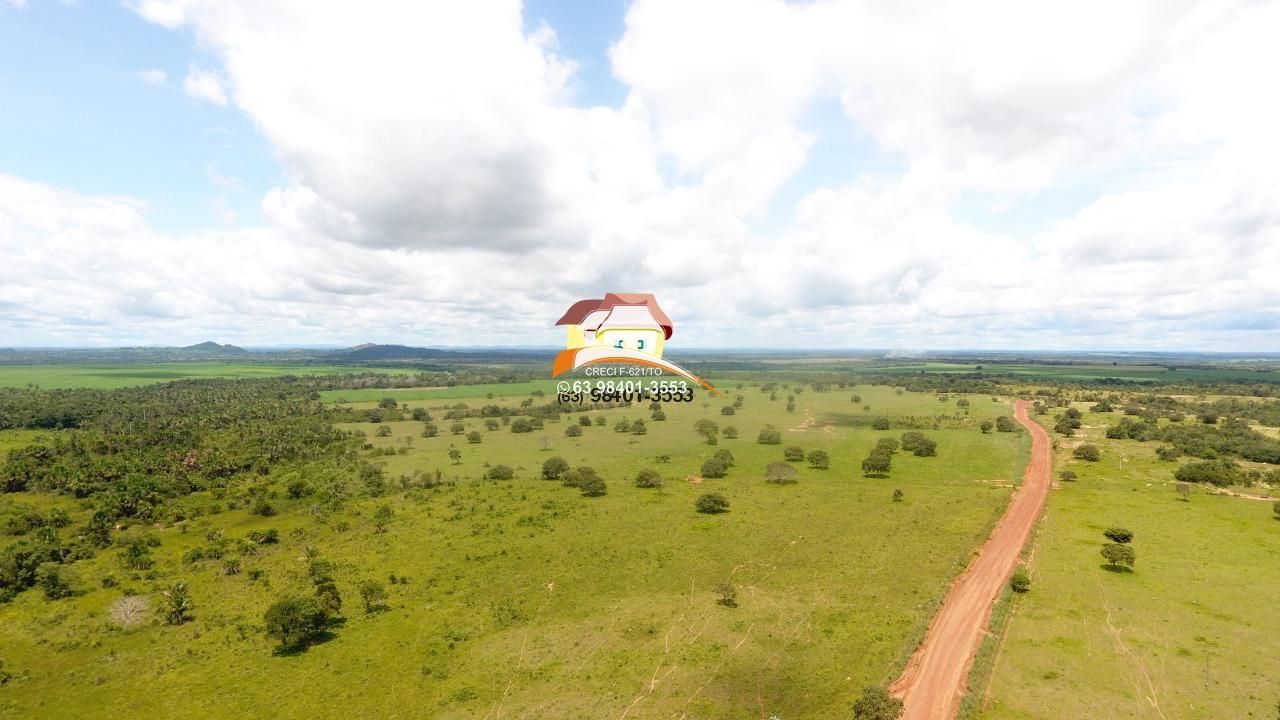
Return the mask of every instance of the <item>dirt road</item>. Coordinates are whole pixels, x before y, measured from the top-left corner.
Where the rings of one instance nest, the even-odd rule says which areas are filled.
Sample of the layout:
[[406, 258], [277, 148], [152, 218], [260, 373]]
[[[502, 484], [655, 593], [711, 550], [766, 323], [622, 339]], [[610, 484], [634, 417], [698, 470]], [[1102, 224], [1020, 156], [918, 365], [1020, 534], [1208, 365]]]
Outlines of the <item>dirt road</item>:
[[1015, 493], [1006, 511], [977, 557], [954, 582], [924, 639], [901, 676], [891, 687], [891, 692], [905, 701], [903, 720], [949, 720], [955, 717], [971, 664], [981, 642], [994, 604], [1017, 563], [1018, 558], [1045, 503], [1051, 481], [1050, 443], [1046, 431], [1027, 416], [1028, 401], [1018, 400], [1015, 409], [1015, 417], [1032, 435], [1032, 451], [1022, 484]]

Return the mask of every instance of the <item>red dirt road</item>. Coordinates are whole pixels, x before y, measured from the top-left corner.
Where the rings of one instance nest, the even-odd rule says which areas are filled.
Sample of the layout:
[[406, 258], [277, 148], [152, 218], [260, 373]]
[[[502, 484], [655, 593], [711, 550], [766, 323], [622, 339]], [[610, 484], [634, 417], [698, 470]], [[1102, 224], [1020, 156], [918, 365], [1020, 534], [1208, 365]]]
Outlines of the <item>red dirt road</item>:
[[1049, 439], [1046, 431], [1027, 416], [1028, 401], [1018, 400], [1015, 407], [1015, 418], [1032, 433], [1032, 451], [1022, 484], [1015, 492], [1006, 511], [976, 558], [954, 582], [923, 640], [901, 676], [890, 688], [891, 692], [905, 701], [903, 720], [949, 720], [955, 717], [968, 673], [981, 642], [995, 602], [1016, 565], [1020, 554], [1045, 503], [1051, 482], [1051, 460]]

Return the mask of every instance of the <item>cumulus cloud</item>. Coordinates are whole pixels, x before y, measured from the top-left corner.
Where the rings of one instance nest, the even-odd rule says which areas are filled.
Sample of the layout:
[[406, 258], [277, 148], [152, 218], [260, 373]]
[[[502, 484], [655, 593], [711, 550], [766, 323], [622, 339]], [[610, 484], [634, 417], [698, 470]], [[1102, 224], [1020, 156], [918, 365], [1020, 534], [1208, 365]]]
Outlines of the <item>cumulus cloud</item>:
[[[21, 250], [19, 263], [0, 270], [11, 328], [63, 318], [84, 332], [156, 334], [159, 328], [244, 328], [242, 337], [323, 339], [330, 324], [412, 342], [554, 342], [545, 329], [564, 301], [608, 290], [658, 291], [688, 345], [926, 346], [1123, 346], [1268, 347], [1280, 339], [1275, 318], [1252, 310], [1279, 303], [1280, 221], [1272, 199], [1280, 196], [1280, 100], [1264, 89], [1279, 58], [1280, 5], [1243, 2], [930, 3], [635, 0], [609, 56], [614, 75], [628, 90], [622, 107], [582, 107], [573, 96], [575, 61], [560, 54], [553, 27], [527, 31], [519, 2], [318, 4], [289, 1], [140, 0], [131, 6], [148, 21], [193, 31], [218, 67], [192, 67], [183, 82], [188, 95], [244, 112], [272, 145], [289, 180], [262, 198], [266, 227], [174, 237], [150, 230], [138, 201], [78, 195], [12, 178], [0, 198], [1, 244]], [[767, 231], [761, 221], [786, 185], [804, 177], [821, 138], [806, 120], [818, 105], [839, 107], [849, 133], [859, 132], [905, 168], [899, 176], [864, 173], [851, 155], [844, 181], [811, 188]], [[1041, 195], [1083, 186], [1093, 195], [1019, 230], [1000, 225], [999, 215]], [[59, 302], [36, 304], [40, 282], [69, 291]], [[130, 268], [118, 288], [94, 279], [105, 268]], [[985, 219], [964, 211], [965, 203], [994, 208]], [[94, 286], [73, 298], [76, 282]]]
[[192, 66], [185, 77], [183, 85], [184, 91], [189, 97], [209, 102], [215, 105], [224, 106], [228, 104], [228, 99], [223, 80], [217, 73]]

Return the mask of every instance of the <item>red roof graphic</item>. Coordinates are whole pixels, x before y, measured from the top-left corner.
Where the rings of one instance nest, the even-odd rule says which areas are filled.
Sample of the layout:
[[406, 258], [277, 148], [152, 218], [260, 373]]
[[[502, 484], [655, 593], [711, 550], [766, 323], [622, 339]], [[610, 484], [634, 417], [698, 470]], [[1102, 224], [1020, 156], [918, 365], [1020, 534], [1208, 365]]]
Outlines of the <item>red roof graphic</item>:
[[673, 324], [657, 303], [653, 295], [649, 293], [607, 293], [603, 299], [586, 299], [575, 302], [556, 323], [556, 325], [580, 325], [589, 314], [598, 310], [610, 310], [616, 306], [646, 306], [654, 319], [662, 328], [666, 339], [670, 339], [673, 332]]

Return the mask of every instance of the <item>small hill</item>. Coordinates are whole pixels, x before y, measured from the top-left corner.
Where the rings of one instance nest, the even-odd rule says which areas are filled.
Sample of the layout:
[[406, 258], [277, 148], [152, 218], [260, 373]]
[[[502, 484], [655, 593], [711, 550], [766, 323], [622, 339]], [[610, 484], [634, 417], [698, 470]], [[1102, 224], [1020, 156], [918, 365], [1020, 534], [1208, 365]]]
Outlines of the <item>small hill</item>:
[[345, 359], [362, 361], [381, 360], [404, 360], [438, 358], [453, 354], [444, 350], [389, 344], [390, 345], [364, 344], [345, 351], [339, 351]]
[[207, 341], [197, 344], [183, 347], [178, 349], [191, 352], [214, 353], [226, 354], [230, 353], [239, 354], [248, 352], [247, 350], [230, 344], [220, 344], [211, 341]]

